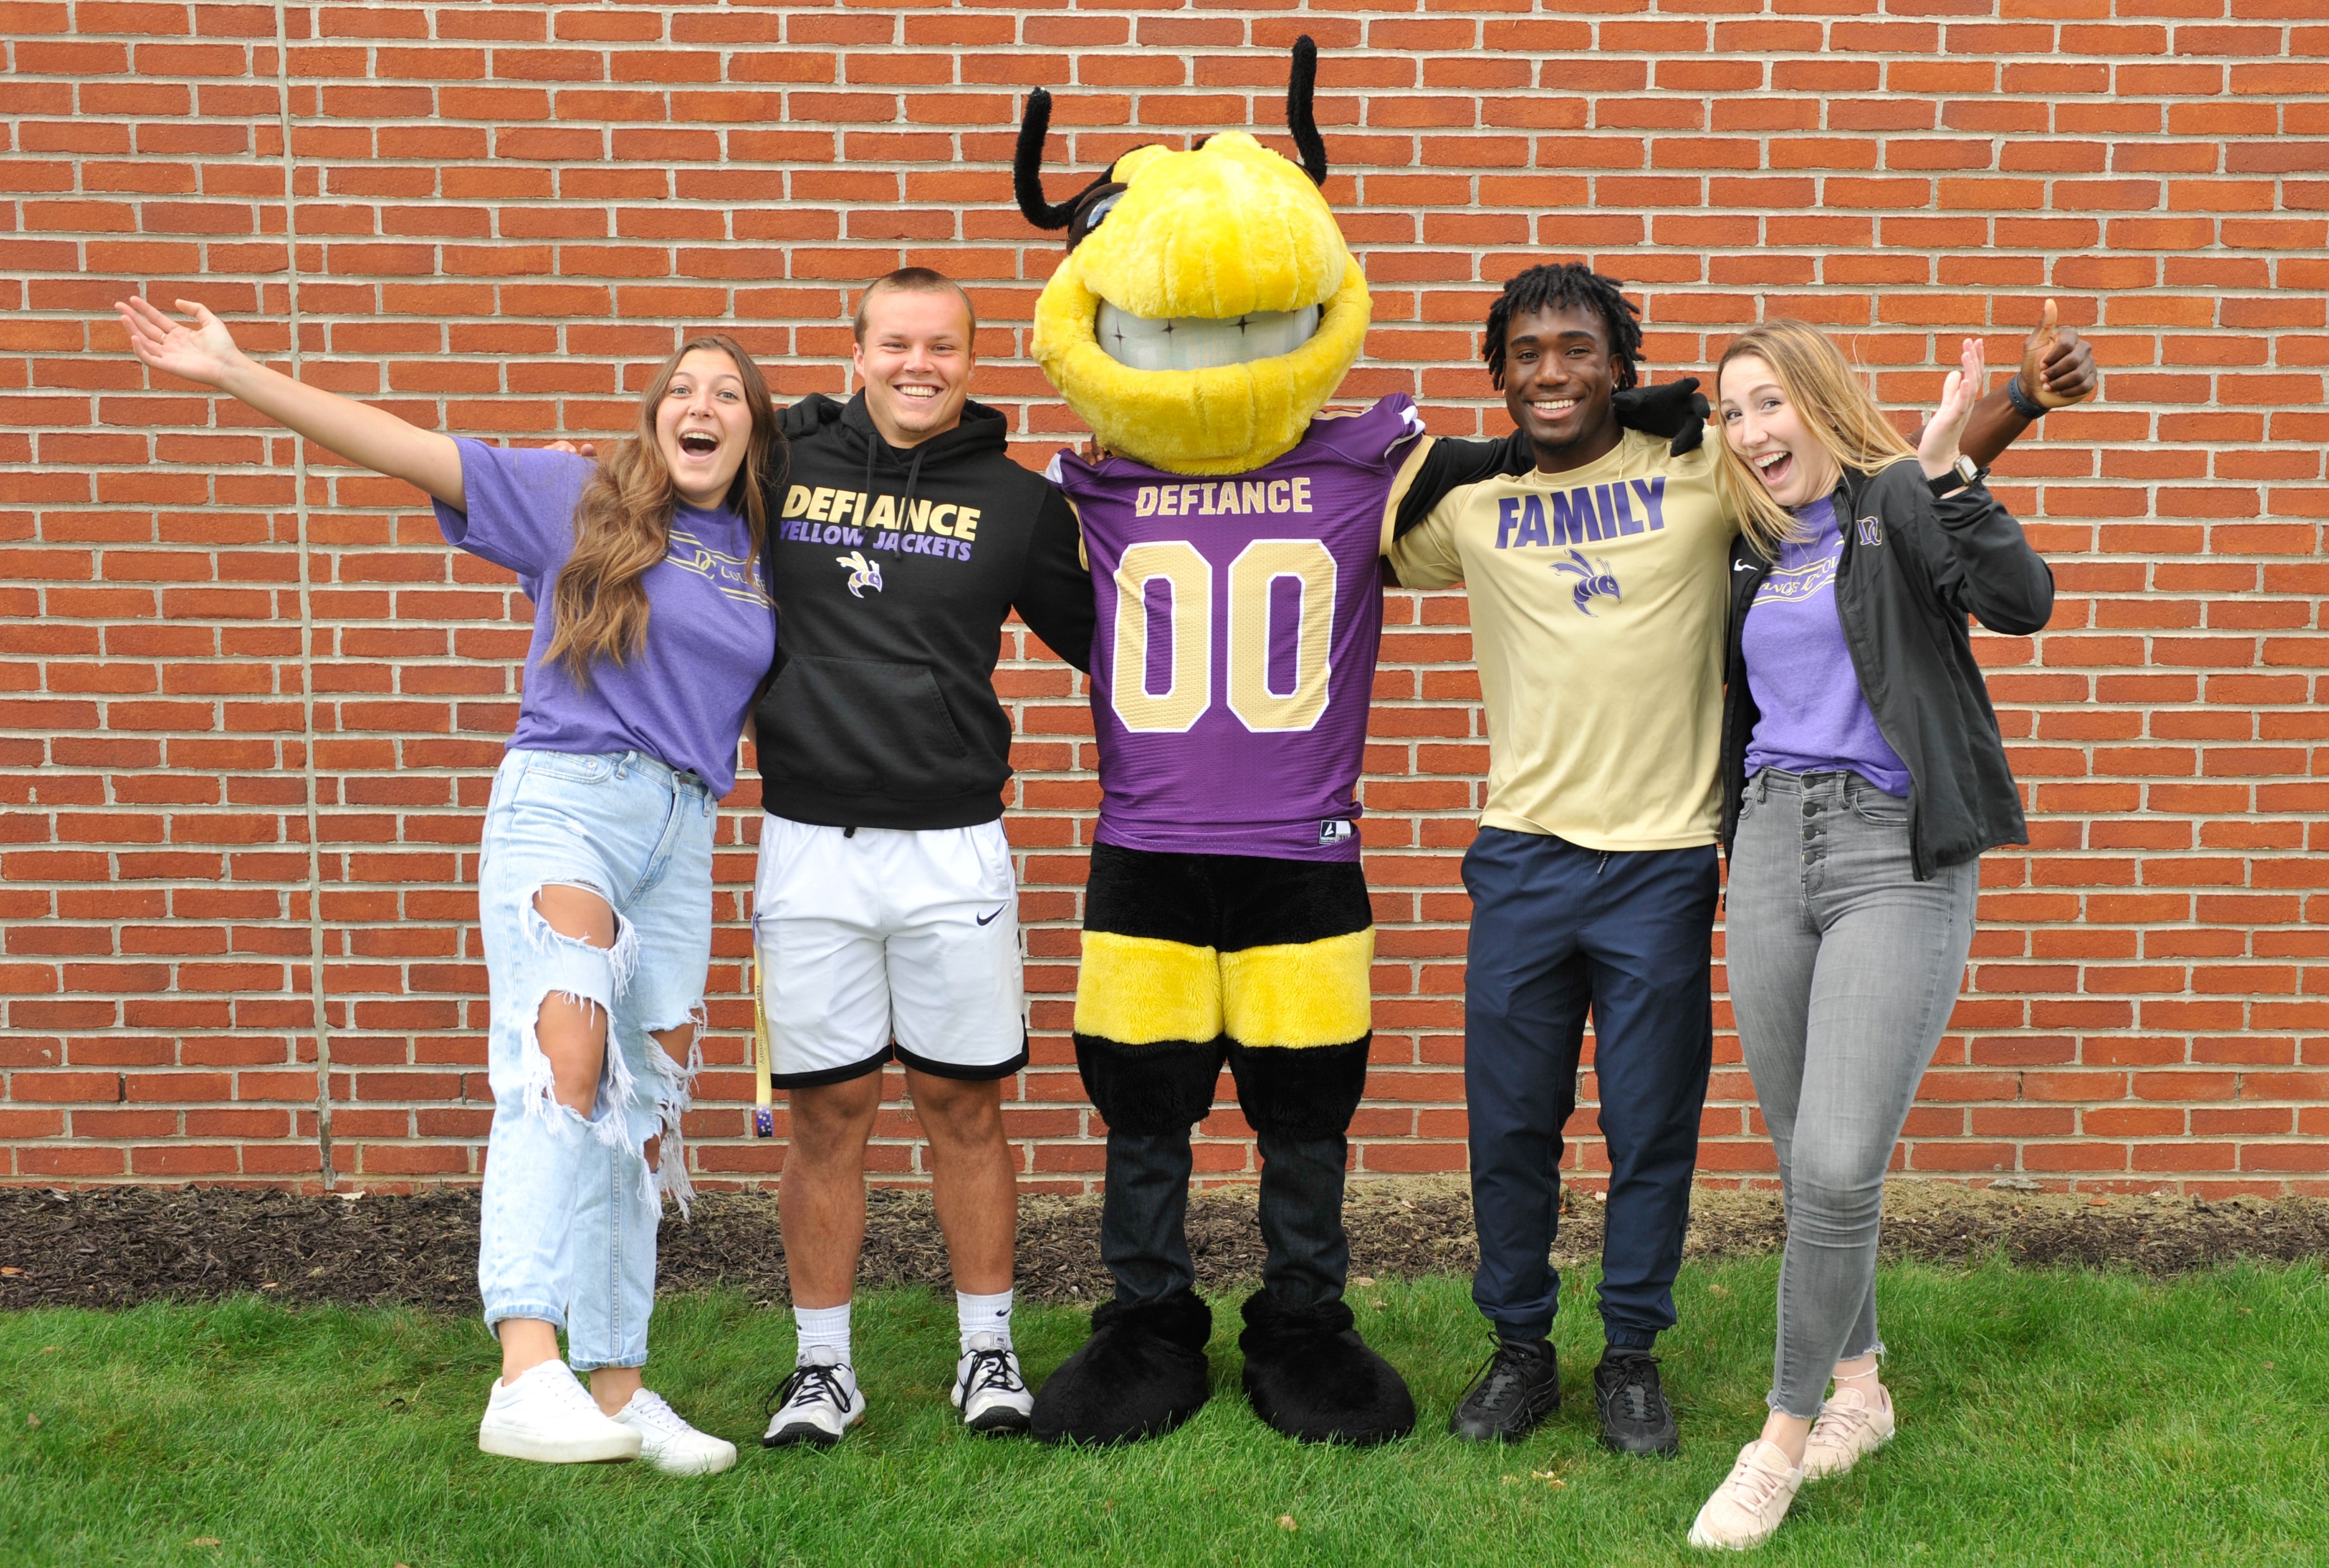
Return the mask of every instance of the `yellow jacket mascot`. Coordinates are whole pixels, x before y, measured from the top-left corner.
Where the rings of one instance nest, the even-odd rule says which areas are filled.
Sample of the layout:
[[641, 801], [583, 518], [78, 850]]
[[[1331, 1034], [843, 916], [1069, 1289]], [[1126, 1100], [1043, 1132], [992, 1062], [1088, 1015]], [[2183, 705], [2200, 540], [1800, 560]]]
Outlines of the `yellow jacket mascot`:
[[1108, 1127], [1101, 1245], [1117, 1295], [1095, 1312], [1091, 1337], [1039, 1391], [1033, 1427], [1046, 1441], [1113, 1442], [1169, 1432], [1206, 1400], [1211, 1312], [1198, 1297], [1183, 1229], [1194, 1123], [1209, 1114], [1224, 1063], [1260, 1149], [1264, 1284], [1243, 1306], [1244, 1392], [1264, 1422], [1296, 1439], [1372, 1443], [1411, 1431], [1415, 1406], [1400, 1374], [1361, 1340], [1343, 1296], [1349, 1252], [1341, 1218], [1348, 1126], [1363, 1091], [1371, 1034], [1372, 913], [1359, 858], [1357, 789], [1381, 621], [1381, 555], [1432, 449], [1405, 396], [1347, 416], [1321, 412], [1361, 351], [1371, 312], [1366, 285], [1319, 190], [1326, 158], [1310, 114], [1315, 49], [1297, 43], [1287, 116], [1304, 167], [1234, 132], [1189, 149], [1136, 148], [1064, 204], [1046, 201], [1040, 172], [1050, 98], [1032, 94], [1017, 151], [1017, 196], [1031, 222], [1067, 232], [1070, 249], [1038, 304], [1032, 354], [1103, 449], [1092, 460], [1062, 452], [1051, 473], [1079, 513], [1097, 601], [1091, 669], [1103, 799], [1090, 867], [1073, 1035], [1083, 1082]]

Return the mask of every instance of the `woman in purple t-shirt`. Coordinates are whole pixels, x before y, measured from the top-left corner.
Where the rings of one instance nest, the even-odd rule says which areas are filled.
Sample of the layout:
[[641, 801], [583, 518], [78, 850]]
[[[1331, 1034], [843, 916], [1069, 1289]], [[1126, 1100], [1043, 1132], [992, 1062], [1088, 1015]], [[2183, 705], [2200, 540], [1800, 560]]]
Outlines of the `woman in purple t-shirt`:
[[642, 1384], [662, 1194], [690, 1197], [678, 1134], [695, 1062], [711, 939], [711, 855], [717, 801], [732, 788], [742, 719], [775, 651], [775, 625], [766, 581], [763, 482], [784, 460], [773, 407], [753, 361], [724, 335], [693, 338], [648, 378], [634, 432], [600, 466], [565, 452], [504, 449], [423, 430], [382, 411], [303, 384], [247, 359], [207, 307], [181, 299], [191, 327], [135, 298], [118, 307], [136, 354], [148, 366], [222, 391], [314, 442], [429, 494], [447, 541], [513, 571], [537, 609], [517, 728], [495, 781], [482, 837], [478, 905], [490, 989], [489, 1080], [495, 1098], [481, 1214], [479, 1288], [504, 1359], [478, 1436], [485, 1451], [553, 1463], [641, 1458], [666, 1471], [706, 1474], [734, 1463], [735, 1446], [691, 1427]]
[[1740, 1040], [1777, 1153], [1787, 1217], [1769, 1418], [1693, 1525], [1693, 1546], [1749, 1548], [1769, 1538], [1803, 1481], [1841, 1473], [1893, 1435], [1892, 1397], [1879, 1381], [1874, 1285], [1883, 1177], [1918, 1086], [1955, 1006], [1974, 929], [1980, 853], [2000, 843], [2028, 840], [2018, 797], [1969, 640], [1967, 616], [2013, 636], [2036, 632], [2051, 613], [2052, 577], [1957, 444], [1985, 380], [1981, 345], [1966, 339], [1935, 415], [1913, 447], [1892, 428], [1831, 341], [1804, 323], [1777, 320], [1734, 339], [1717, 371], [1721, 485], [1744, 532], [1733, 551], [1722, 762], [1729, 875], [1727, 961]]

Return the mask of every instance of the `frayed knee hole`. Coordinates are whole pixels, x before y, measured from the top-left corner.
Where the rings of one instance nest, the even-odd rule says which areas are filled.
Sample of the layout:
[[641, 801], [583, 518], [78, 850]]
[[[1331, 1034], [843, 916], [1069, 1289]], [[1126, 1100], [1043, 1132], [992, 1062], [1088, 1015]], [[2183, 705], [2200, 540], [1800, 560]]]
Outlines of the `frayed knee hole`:
[[674, 1027], [648, 1032], [667, 1059], [676, 1067], [684, 1068], [690, 1061], [696, 1037], [697, 1026], [693, 1020]]
[[[594, 998], [570, 992], [552, 991], [545, 994], [536, 1009], [533, 1044], [549, 1069], [547, 1092], [562, 1108], [587, 1121], [595, 1114], [600, 1086], [606, 1075], [606, 1008]], [[585, 1031], [596, 1030], [597, 1039], [559, 1039], [554, 1045], [544, 1037], [543, 1025], [554, 1003], [573, 1009], [579, 1019], [560, 1019], [552, 1033], [564, 1034], [566, 1025], [575, 1022]]]
[[533, 910], [556, 935], [601, 949], [613, 949], [618, 934], [618, 920], [610, 902], [600, 890], [589, 883], [545, 883], [536, 889], [532, 901]]

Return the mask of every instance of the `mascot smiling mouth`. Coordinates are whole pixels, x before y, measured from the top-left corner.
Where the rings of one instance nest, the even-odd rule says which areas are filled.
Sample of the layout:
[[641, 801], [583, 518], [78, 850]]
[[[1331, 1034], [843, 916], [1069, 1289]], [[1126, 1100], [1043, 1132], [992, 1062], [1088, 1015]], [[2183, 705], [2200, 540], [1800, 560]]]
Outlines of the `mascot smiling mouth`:
[[1301, 171], [1242, 132], [1219, 133], [1185, 153], [1153, 145], [1131, 151], [1064, 205], [1046, 202], [1040, 168], [1051, 102], [1044, 90], [1031, 93], [1017, 146], [1014, 184], [1023, 213], [1039, 228], [1068, 231], [1070, 250], [1038, 300], [1032, 354], [1104, 448], [1165, 471], [1204, 477], [1249, 472], [1290, 451], [1359, 356], [1372, 313], [1366, 285], [1319, 190], [1327, 165], [1312, 112], [1316, 50], [1306, 37], [1296, 46], [1287, 120], [1303, 160]]

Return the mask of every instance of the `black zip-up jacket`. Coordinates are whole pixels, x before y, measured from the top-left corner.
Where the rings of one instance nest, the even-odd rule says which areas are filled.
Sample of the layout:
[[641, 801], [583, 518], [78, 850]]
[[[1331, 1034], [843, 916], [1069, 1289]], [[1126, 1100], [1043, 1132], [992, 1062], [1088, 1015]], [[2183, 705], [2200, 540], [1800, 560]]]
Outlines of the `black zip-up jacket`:
[[[2041, 630], [2051, 614], [2054, 589], [2051, 570], [2028, 543], [2020, 524], [1979, 484], [1937, 501], [1918, 463], [1903, 460], [1871, 475], [1845, 468], [1834, 496], [1843, 540], [1834, 588], [1835, 605], [1860, 689], [1886, 741], [1906, 764], [1911, 779], [1909, 814], [1913, 874], [1919, 882], [2002, 843], [2028, 843], [2026, 823], [1983, 677], [1971, 649], [1966, 616], [2004, 635], [2024, 636]], [[1722, 840], [1727, 851], [1734, 837], [1744, 789], [1746, 748], [1759, 714], [1745, 676], [1744, 619], [1771, 566], [1742, 535], [1732, 543], [1721, 760], [1723, 783]]]
[[1088, 667], [1095, 609], [1074, 514], [1052, 486], [1007, 456], [1004, 415], [971, 401], [958, 427], [909, 449], [891, 449], [871, 423], [861, 392], [844, 406], [817, 395], [806, 401], [817, 428], [791, 440], [788, 475], [769, 495], [771, 576], [778, 622], [777, 665], [754, 712], [765, 809], [808, 824], [918, 830], [975, 826], [1001, 817], [1012, 730], [992, 684], [1004, 619], [1014, 608], [1038, 637], [1079, 669]]

